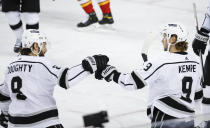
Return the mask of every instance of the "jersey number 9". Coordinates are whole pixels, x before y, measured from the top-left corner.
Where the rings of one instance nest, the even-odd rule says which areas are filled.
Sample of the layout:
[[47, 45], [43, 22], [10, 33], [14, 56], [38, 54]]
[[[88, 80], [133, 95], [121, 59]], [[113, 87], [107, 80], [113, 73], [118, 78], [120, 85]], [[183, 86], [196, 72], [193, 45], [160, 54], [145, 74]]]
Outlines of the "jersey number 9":
[[181, 99], [187, 102], [191, 103], [192, 101], [190, 98], [191, 91], [192, 87], [192, 83], [193, 81], [192, 77], [184, 77], [182, 80], [182, 90], [183, 94], [187, 94], [185, 96], [181, 96]]

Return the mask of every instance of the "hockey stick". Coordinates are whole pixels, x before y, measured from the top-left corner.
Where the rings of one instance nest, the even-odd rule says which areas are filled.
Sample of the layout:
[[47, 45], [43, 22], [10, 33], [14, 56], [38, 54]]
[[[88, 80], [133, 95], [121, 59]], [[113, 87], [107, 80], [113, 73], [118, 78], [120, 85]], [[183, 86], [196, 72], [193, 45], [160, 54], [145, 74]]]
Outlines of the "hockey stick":
[[[193, 4], [193, 8], [194, 16], [196, 23], [196, 29], [198, 33], [199, 30], [198, 20], [197, 13], [196, 5], [194, 2]], [[200, 49], [199, 54], [200, 58], [200, 62], [202, 70], [202, 76], [203, 74], [202, 80], [203, 84], [205, 80], [204, 69], [203, 59], [202, 54]]]
[[198, 23], [197, 12], [196, 5], [197, 4], [193, 3], [193, 8], [194, 16], [196, 23], [196, 29], [198, 32], [199, 28]]
[[145, 62], [148, 60], [147, 53], [148, 55], [148, 51], [154, 40], [157, 36], [157, 32], [156, 34], [153, 30], [153, 32], [149, 32], [149, 33], [144, 41], [144, 43], [141, 50], [141, 55], [143, 59], [144, 63]]

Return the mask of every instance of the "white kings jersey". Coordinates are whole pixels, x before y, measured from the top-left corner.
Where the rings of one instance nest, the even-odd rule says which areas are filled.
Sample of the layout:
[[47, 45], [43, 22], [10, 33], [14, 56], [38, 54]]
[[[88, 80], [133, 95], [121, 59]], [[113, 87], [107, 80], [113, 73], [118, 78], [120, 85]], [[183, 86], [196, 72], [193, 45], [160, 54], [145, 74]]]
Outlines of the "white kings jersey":
[[[154, 106], [167, 114], [177, 118], [188, 117], [194, 114], [194, 100], [202, 98], [202, 89], [200, 83], [201, 76], [200, 71], [201, 71], [199, 63], [196, 57], [187, 53], [174, 53], [164, 52], [158, 57], [157, 55], [156, 60], [151, 60], [145, 63], [143, 69], [133, 71], [132, 73], [124, 74], [120, 73], [119, 79], [113, 80], [125, 88], [132, 89], [140, 89], [147, 85], [149, 86], [149, 90], [148, 107], [150, 108], [154, 108]], [[148, 116], [152, 113], [148, 111]]]
[[[82, 65], [78, 65], [71, 68], [62, 68], [58, 67], [52, 63], [44, 57], [21, 56], [9, 64], [7, 71], [5, 73], [5, 78], [4, 82], [0, 87], [0, 96], [3, 98], [0, 98], [0, 107], [4, 113], [9, 113], [9, 127], [14, 127], [23, 128], [27, 127], [34, 128], [45, 128], [56, 124], [60, 124], [58, 117], [58, 111], [56, 107], [56, 103], [53, 97], [54, 86], [58, 85], [65, 89], [67, 89], [73, 85], [80, 81], [85, 77], [89, 75], [89, 72], [83, 70]], [[9, 108], [6, 107], [9, 105]]]

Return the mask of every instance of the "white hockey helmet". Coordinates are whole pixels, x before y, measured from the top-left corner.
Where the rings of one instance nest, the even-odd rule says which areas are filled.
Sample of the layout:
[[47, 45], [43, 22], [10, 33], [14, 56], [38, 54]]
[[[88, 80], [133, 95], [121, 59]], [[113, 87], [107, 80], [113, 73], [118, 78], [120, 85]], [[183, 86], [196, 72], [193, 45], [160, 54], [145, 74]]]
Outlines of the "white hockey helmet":
[[38, 30], [34, 29], [27, 29], [29, 30], [25, 30], [22, 36], [22, 48], [31, 48], [34, 43], [37, 43], [40, 49], [42, 48], [44, 42], [47, 43], [47, 39], [46, 35], [42, 33]]
[[170, 24], [166, 24], [163, 29], [161, 33], [161, 34], [163, 38], [165, 33], [167, 37], [167, 41], [168, 40], [170, 39], [172, 35], [176, 35], [177, 37], [177, 41], [174, 43], [178, 42], [176, 43], [183, 41], [187, 41], [187, 38], [188, 34], [184, 26], [180, 24], [176, 23], [172, 23]]

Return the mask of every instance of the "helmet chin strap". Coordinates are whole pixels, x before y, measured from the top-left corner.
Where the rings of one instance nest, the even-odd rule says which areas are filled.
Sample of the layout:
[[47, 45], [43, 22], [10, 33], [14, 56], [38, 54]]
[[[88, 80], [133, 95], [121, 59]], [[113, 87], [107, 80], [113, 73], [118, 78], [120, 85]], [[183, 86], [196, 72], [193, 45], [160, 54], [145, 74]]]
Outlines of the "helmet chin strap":
[[167, 41], [168, 45], [167, 51], [171, 52], [170, 51], [171, 46], [175, 46], [178, 42], [176, 42], [172, 44], [168, 42]]
[[167, 37], [166, 40], [167, 45], [168, 43], [166, 51], [169, 51], [170, 52], [171, 43], [169, 43], [169, 39]]
[[170, 51], [171, 44], [169, 42], [168, 45], [167, 51], [171, 52]]

